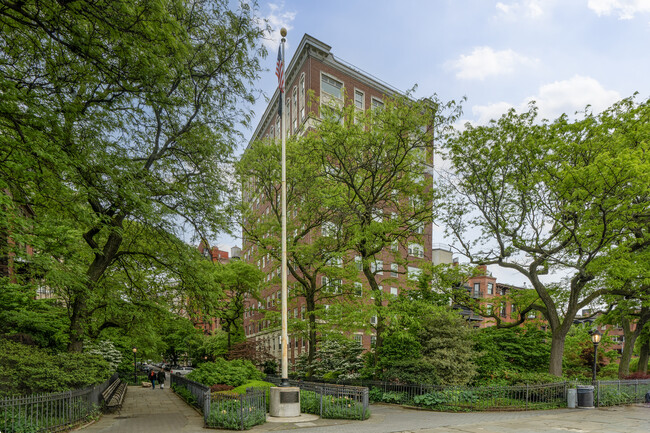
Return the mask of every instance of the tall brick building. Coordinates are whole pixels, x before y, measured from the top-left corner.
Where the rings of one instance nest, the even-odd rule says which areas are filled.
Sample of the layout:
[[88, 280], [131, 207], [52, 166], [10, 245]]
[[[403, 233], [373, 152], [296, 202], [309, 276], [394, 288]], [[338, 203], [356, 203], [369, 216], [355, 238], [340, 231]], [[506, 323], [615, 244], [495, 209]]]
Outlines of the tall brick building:
[[[319, 122], [322, 107], [353, 106], [359, 111], [382, 107], [386, 98], [399, 92], [387, 84], [334, 56], [330, 46], [308, 35], [304, 35], [286, 69], [283, 107], [287, 136], [302, 135]], [[270, 353], [279, 358], [281, 353], [279, 324], [265, 318], [264, 311], [280, 309], [281, 297], [280, 283], [274, 284], [272, 278], [280, 276], [280, 263], [245, 237], [242, 248], [242, 259], [259, 267], [267, 276], [267, 286], [261, 295], [261, 301], [250, 300], [244, 319], [244, 326], [247, 337], [255, 339]], [[374, 267], [381, 290], [387, 294], [398, 294], [400, 287], [406, 287], [406, 279], [418, 274], [418, 261], [431, 261], [434, 256], [432, 245], [432, 224], [424, 224], [414, 236], [414, 241], [404, 245], [396, 245], [386, 249], [376, 257]], [[281, 140], [281, 122], [278, 110], [280, 92], [276, 90], [251, 138], [251, 142], [264, 139]], [[291, 287], [294, 281], [289, 274], [288, 283], [290, 289], [288, 309], [289, 320], [306, 320], [306, 304], [303, 298], [292, 296]], [[270, 205], [263, 197], [244, 189], [244, 200], [252, 205], [258, 215], [268, 214]], [[288, 359], [293, 360], [308, 348], [308, 341], [298, 336], [289, 335]], [[366, 348], [370, 348], [375, 336], [370, 332], [353, 332], [352, 336]], [[360, 293], [370, 288], [361, 272], [357, 284]], [[435, 257], [451, 262], [451, 251], [436, 251]], [[353, 252], [341, 260], [346, 263], [360, 262]], [[408, 265], [398, 264], [395, 259], [396, 255], [408, 258]], [[312, 236], [323, 236], [323, 232], [317, 230]], [[323, 285], [328, 283], [323, 275]]]

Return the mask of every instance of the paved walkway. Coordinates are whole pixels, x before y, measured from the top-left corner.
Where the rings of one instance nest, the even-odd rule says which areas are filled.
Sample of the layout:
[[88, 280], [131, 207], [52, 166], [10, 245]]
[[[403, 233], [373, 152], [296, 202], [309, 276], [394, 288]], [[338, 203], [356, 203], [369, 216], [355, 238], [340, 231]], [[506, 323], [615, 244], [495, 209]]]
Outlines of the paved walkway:
[[[329, 420], [322, 419], [300, 423], [267, 423], [250, 429], [252, 433], [273, 432], [284, 432], [302, 430], [308, 433], [381, 433], [404, 432], [433, 433], [521, 433], [536, 432], [613, 433], [650, 433], [650, 408], [639, 405], [590, 410], [564, 409], [547, 411], [448, 413], [415, 410], [389, 405], [371, 405], [371, 418], [365, 421]], [[170, 390], [151, 389], [131, 386], [128, 390], [122, 410], [116, 413], [102, 416], [100, 420], [82, 429], [80, 433], [208, 433], [221, 430], [204, 429], [203, 417]]]

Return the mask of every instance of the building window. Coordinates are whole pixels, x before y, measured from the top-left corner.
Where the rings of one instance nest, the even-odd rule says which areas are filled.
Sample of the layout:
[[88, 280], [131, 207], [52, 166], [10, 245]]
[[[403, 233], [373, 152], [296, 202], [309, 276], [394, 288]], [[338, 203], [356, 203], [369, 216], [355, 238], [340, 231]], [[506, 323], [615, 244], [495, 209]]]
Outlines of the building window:
[[489, 295], [493, 295], [494, 293], [493, 287], [493, 283], [488, 283], [487, 286], [487, 294]]
[[362, 258], [359, 256], [355, 256], [355, 263], [358, 271], [363, 271], [363, 267]]
[[330, 237], [335, 235], [336, 233], [336, 225], [332, 222], [327, 221], [322, 224], [321, 233], [323, 237]]
[[372, 335], [374, 336], [371, 336], [371, 347], [375, 347], [376, 343], [376, 336]]
[[481, 283], [474, 283], [474, 292], [473, 296], [479, 298], [477, 297], [481, 297], [480, 284]]
[[384, 106], [384, 102], [379, 99], [373, 97], [372, 99], [371, 97], [371, 107], [373, 110], [378, 109], [382, 109]]
[[506, 317], [507, 313], [506, 308], [506, 304], [504, 303], [505, 304], [501, 304], [500, 309], [500, 313], [501, 317]]
[[354, 338], [356, 342], [360, 345], [362, 345], [363, 336], [360, 334], [355, 334]]
[[390, 287], [390, 294], [396, 296], [398, 295], [398, 288], [396, 287]]
[[371, 263], [371, 271], [376, 274], [379, 275], [383, 275], [383, 261], [379, 260], [375, 260], [377, 261]]
[[408, 245], [408, 254], [416, 257], [423, 258], [424, 256], [424, 249], [422, 245], [413, 243]]
[[305, 318], [306, 307], [304, 304], [303, 306], [301, 306], [300, 317], [303, 321]]
[[391, 263], [391, 277], [398, 277], [398, 275], [399, 265], [396, 263]]
[[398, 251], [399, 247], [398, 241], [396, 240], [395, 240], [391, 242], [391, 251], [396, 252]]
[[300, 96], [304, 96], [305, 92], [305, 75], [303, 72], [300, 77], [299, 83], [300, 91]]
[[359, 90], [355, 89], [354, 95], [354, 99], [355, 107], [358, 109], [363, 110], [365, 105], [364, 100], [364, 92], [363, 92]]
[[355, 282], [354, 285], [354, 292], [355, 296], [360, 297], [363, 295], [363, 287], [362, 283], [358, 282]]
[[422, 271], [420, 268], [408, 266], [408, 278], [411, 280], [417, 280]]
[[322, 74], [321, 77], [321, 92], [326, 94], [337, 99], [342, 99], [342, 93], [343, 83], [329, 76]]
[[370, 322], [372, 325], [376, 325], [377, 323], [377, 316], [373, 316], [375, 315], [371, 316], [370, 321]]
[[486, 311], [487, 315], [491, 315], [493, 311], [493, 307], [492, 304], [487, 304], [486, 307]]

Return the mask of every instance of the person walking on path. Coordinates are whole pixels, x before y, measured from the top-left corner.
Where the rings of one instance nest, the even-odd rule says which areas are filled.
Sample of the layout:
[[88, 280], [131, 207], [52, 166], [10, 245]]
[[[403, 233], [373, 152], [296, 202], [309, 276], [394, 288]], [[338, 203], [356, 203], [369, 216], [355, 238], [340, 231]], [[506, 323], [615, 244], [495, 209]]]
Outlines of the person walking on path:
[[150, 371], [148, 377], [152, 384], [152, 389], [155, 389], [155, 382], [157, 377], [156, 373], [153, 369], [151, 370]]
[[157, 375], [157, 378], [160, 385], [160, 389], [164, 389], [164, 384], [166, 379], [166, 375], [164, 371], [165, 370], [160, 370]]

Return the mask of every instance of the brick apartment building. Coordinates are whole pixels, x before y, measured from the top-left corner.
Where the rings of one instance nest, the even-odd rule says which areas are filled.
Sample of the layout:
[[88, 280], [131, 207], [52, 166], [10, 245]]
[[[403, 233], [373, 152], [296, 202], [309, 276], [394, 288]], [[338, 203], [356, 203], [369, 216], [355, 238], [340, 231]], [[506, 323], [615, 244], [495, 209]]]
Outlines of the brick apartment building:
[[[360, 111], [383, 106], [385, 97], [399, 93], [395, 89], [355, 67], [335, 57], [328, 45], [308, 35], [304, 35], [286, 69], [285, 76], [285, 99], [283, 103], [287, 136], [303, 134], [318, 123], [322, 105], [334, 106], [353, 105]], [[272, 277], [280, 277], [280, 263], [244, 237], [242, 249], [242, 259], [257, 266], [267, 277], [267, 284], [261, 295], [261, 301], [249, 300], [244, 318], [244, 328], [247, 337], [254, 339], [278, 359], [281, 353], [279, 324], [265, 318], [264, 311], [279, 311], [281, 302], [281, 288], [279, 283], [273, 285]], [[384, 250], [376, 259], [375, 267], [382, 292], [397, 295], [401, 287], [405, 287], [408, 276], [418, 272], [417, 261], [431, 261], [433, 257], [432, 242], [432, 224], [426, 224], [417, 234], [417, 242]], [[251, 142], [264, 139], [281, 140], [281, 124], [278, 108], [280, 93], [277, 88], [252, 136]], [[305, 298], [291, 296], [291, 286], [296, 283], [289, 274], [288, 281], [289, 290], [288, 309], [289, 320], [307, 320]], [[302, 353], [308, 350], [308, 340], [299, 336], [289, 335], [288, 357], [291, 363]], [[244, 189], [244, 200], [251, 203], [257, 214], [261, 216], [268, 212], [270, 205], [261, 198]], [[374, 335], [360, 331], [353, 333], [355, 339], [367, 349], [371, 347]], [[408, 270], [396, 263], [394, 259], [396, 253], [409, 258]], [[360, 272], [358, 285], [360, 291], [370, 290], [368, 284]], [[443, 257], [451, 263], [451, 251], [435, 252], [436, 259]], [[343, 261], [354, 262], [360, 258], [350, 253]], [[314, 96], [316, 103], [310, 102], [310, 94]], [[320, 236], [324, 233], [318, 232], [309, 236]], [[328, 283], [323, 275], [323, 285]]]

